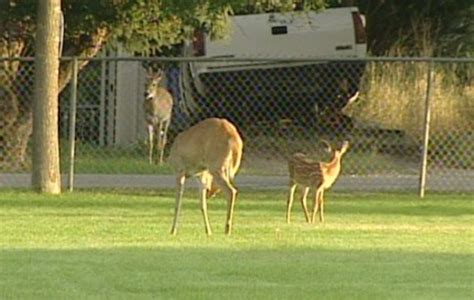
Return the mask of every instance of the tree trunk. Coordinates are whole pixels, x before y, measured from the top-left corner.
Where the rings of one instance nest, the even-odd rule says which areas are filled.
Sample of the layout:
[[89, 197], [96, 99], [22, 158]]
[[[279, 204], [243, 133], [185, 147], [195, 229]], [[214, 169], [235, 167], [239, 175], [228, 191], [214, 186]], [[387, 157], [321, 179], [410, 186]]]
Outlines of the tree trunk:
[[[29, 86], [28, 82], [20, 74], [28, 73], [28, 63], [20, 64], [20, 61], [5, 60], [0, 63], [0, 166], [0, 170], [4, 172], [12, 172], [25, 170], [29, 162], [26, 159], [26, 152], [27, 146], [32, 129], [32, 124], [31, 107], [26, 103], [29, 103]], [[25, 42], [21, 39], [13, 37], [9, 39], [0, 38], [0, 57], [12, 57], [21, 56], [25, 48]], [[12, 28], [8, 33], [15, 32]]]
[[61, 193], [61, 187], [59, 157], [58, 114], [58, 93], [59, 57], [59, 43], [61, 4], [60, 0], [38, 1], [37, 35], [36, 35], [35, 76], [33, 114], [33, 163], [32, 184], [34, 188], [42, 192], [57, 194]]
[[30, 164], [26, 157], [28, 157], [27, 153], [29, 138], [32, 132], [32, 117], [31, 113], [26, 113], [24, 112], [16, 118], [7, 118], [3, 120], [6, 122], [0, 122], [7, 125], [3, 126], [0, 125], [0, 170], [4, 172], [14, 172], [27, 170]]

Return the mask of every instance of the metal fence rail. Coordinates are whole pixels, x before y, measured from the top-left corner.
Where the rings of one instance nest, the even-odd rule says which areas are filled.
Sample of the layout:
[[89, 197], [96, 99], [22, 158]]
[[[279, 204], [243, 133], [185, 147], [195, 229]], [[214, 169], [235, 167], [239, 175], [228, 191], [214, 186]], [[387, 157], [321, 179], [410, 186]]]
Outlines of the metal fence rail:
[[[172, 94], [175, 101], [166, 152], [175, 135], [197, 121], [210, 116], [226, 117], [236, 124], [244, 138], [245, 148], [242, 168], [237, 182], [245, 186], [286, 187], [287, 157], [296, 151], [303, 152], [317, 160], [328, 160], [322, 140], [336, 144], [345, 140], [350, 141], [351, 147], [343, 163], [343, 175], [334, 188], [353, 191], [392, 190], [432, 191], [473, 192], [474, 166], [474, 59], [409, 58], [335, 59], [286, 58], [282, 59], [219, 59], [102, 57], [91, 59], [85, 68], [77, 74], [77, 84], [71, 82], [60, 95], [61, 167], [66, 177], [64, 185], [95, 186], [131, 186], [159, 186], [156, 180], [167, 183], [172, 170], [166, 165], [148, 164], [145, 119], [143, 105], [146, 82], [145, 66], [164, 69], [166, 76], [162, 83]], [[3, 59], [0, 65], [0, 187], [28, 185], [31, 162], [31, 145], [28, 132], [32, 101], [33, 61], [28, 58]]]

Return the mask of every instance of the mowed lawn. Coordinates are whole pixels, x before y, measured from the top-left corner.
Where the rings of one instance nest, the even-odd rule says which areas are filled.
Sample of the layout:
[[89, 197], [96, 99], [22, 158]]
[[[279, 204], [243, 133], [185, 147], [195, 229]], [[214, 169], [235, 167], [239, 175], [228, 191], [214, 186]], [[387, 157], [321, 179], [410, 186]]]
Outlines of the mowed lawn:
[[87, 190], [55, 196], [46, 196], [24, 191], [0, 190], [0, 299], [318, 299], [474, 299], [474, 195], [429, 194], [423, 201], [411, 194], [326, 193], [326, 223], [306, 224], [299, 203], [295, 201], [292, 224], [285, 224], [285, 191], [241, 190], [236, 208], [233, 236], [223, 235], [226, 204], [222, 196], [210, 200], [209, 211], [214, 233], [210, 238], [206, 236], [195, 190], [187, 190], [177, 237], [169, 235], [174, 209], [174, 190], [130, 190]]

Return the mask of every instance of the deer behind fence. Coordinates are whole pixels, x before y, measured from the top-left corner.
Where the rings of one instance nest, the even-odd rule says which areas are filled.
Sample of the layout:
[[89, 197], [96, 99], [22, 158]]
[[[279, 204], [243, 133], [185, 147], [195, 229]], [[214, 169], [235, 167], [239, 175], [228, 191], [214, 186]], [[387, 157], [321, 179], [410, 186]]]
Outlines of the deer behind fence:
[[169, 91], [164, 88], [160, 85], [163, 75], [163, 71], [160, 69], [159, 71], [155, 71], [150, 68], [147, 71], [147, 82], [144, 105], [145, 118], [148, 132], [148, 158], [151, 165], [153, 162], [154, 149], [158, 150], [158, 158], [156, 159], [161, 165], [163, 162], [164, 151], [167, 141], [168, 130], [171, 120], [173, 104], [174, 103], [173, 98]]

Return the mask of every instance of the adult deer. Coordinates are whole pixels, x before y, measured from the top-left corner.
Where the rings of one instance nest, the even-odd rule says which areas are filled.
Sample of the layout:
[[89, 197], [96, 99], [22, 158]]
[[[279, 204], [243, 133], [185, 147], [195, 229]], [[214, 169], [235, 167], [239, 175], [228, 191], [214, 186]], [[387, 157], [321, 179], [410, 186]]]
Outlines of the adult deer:
[[207, 199], [215, 194], [219, 189], [223, 191], [228, 200], [227, 216], [225, 228], [225, 234], [231, 234], [232, 228], [234, 207], [237, 195], [237, 191], [233, 184], [233, 179], [240, 165], [243, 147], [243, 142], [235, 126], [225, 119], [211, 118], [204, 120], [182, 132], [177, 136], [171, 147], [168, 160], [175, 172], [177, 185], [176, 192], [176, 199], [174, 219], [171, 232], [174, 236], [177, 232], [178, 218], [180, 213], [186, 177], [196, 176], [199, 182], [200, 200], [201, 208], [204, 220], [205, 230], [208, 236], [212, 234], [207, 211]]
[[[316, 214], [319, 212], [319, 216], [320, 222], [324, 222], [324, 191], [330, 188], [339, 176], [341, 169], [341, 161], [350, 144], [345, 140], [340, 147], [335, 150], [325, 141], [333, 155], [329, 162], [322, 162], [310, 160], [306, 155], [299, 153], [294, 154], [289, 160], [288, 164], [289, 170], [289, 193], [287, 203], [287, 210], [286, 221], [290, 224], [291, 214], [291, 208], [293, 203], [294, 195], [297, 186], [301, 186], [303, 190], [301, 197], [301, 202], [307, 223], [315, 223]], [[306, 199], [310, 188], [315, 188], [315, 194], [312, 216], [311, 219], [307, 208]]]
[[173, 97], [166, 89], [160, 86], [160, 84], [163, 74], [163, 70], [153, 71], [150, 67], [147, 71], [147, 84], [144, 105], [145, 119], [147, 124], [148, 134], [148, 158], [151, 165], [153, 161], [154, 144], [156, 143], [156, 148], [159, 152], [159, 161], [160, 166], [163, 162], [164, 149], [166, 145], [168, 129], [171, 119], [173, 104]]

